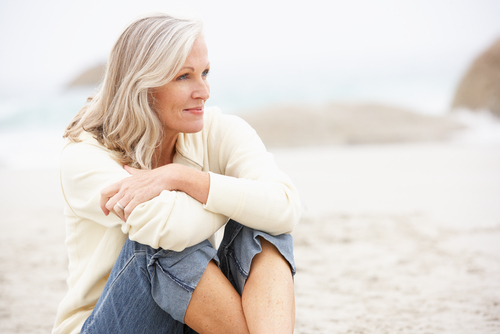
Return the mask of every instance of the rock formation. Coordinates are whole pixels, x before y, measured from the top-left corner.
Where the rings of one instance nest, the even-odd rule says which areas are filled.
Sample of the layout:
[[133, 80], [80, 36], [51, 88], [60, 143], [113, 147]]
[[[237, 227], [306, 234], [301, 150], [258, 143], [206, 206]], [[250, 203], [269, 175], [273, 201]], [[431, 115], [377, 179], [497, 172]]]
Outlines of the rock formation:
[[283, 106], [264, 108], [256, 112], [243, 113], [241, 117], [245, 119], [257, 132], [266, 145], [272, 147], [310, 146], [338, 144], [375, 144], [432, 141], [438, 141], [447, 139], [464, 127], [448, 117], [437, 117], [422, 115], [401, 108], [377, 104], [353, 104], [331, 103], [320, 106]]
[[456, 91], [453, 103], [451, 108], [459, 108], [463, 107], [473, 110], [487, 109], [500, 118], [500, 38], [495, 43], [475, 60], [470, 67], [461, 81]]

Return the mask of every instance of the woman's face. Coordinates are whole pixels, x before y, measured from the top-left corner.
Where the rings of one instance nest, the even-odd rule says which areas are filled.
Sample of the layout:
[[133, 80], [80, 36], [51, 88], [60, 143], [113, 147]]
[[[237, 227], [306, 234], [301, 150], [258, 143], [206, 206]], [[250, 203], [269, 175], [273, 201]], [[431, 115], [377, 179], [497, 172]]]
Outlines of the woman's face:
[[207, 77], [210, 67], [208, 59], [208, 51], [204, 39], [200, 37], [195, 41], [191, 50], [184, 64], [172, 81], [161, 87], [154, 88], [152, 93], [154, 98], [155, 108], [164, 127], [165, 134], [168, 136], [174, 136], [180, 133], [194, 133], [202, 130], [203, 126], [203, 121], [204, 105], [210, 94], [210, 90]]

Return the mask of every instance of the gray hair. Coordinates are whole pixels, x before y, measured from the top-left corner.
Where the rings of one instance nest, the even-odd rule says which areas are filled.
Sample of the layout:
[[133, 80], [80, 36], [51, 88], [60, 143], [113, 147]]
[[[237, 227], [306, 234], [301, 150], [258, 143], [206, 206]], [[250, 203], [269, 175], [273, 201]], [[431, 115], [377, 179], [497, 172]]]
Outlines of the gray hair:
[[174, 17], [164, 14], [153, 14], [136, 19], [121, 33], [110, 54], [102, 86], [99, 92], [78, 113], [67, 128], [64, 136], [75, 142], [83, 130], [89, 132], [103, 145], [113, 152], [115, 160], [121, 163], [144, 169], [151, 169], [153, 156], [156, 147], [160, 144], [162, 136], [162, 127], [154, 108], [151, 89], [162, 86], [171, 81], [184, 64], [195, 40], [204, 33], [201, 21]]

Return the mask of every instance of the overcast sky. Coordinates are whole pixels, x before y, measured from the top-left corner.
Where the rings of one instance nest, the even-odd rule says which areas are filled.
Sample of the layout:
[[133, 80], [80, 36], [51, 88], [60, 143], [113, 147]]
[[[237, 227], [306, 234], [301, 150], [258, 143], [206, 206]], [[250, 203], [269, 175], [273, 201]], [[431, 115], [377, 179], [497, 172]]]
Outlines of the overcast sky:
[[248, 76], [283, 75], [293, 80], [296, 74], [301, 81], [310, 73], [322, 72], [354, 76], [395, 72], [452, 71], [462, 70], [476, 55], [500, 36], [500, 1], [488, 0], [459, 0], [451, 1], [429, 0], [394, 1], [385, 0], [321, 1], [289, 1], [256, 0], [243, 2], [235, 1], [114, 1], [92, 0], [78, 1], [56, 0], [0, 0], [0, 96], [39, 94], [59, 89], [84, 69], [105, 60], [112, 45], [126, 24], [138, 15], [153, 11], [187, 13], [196, 14], [204, 20], [211, 61], [214, 69], [244, 78]]

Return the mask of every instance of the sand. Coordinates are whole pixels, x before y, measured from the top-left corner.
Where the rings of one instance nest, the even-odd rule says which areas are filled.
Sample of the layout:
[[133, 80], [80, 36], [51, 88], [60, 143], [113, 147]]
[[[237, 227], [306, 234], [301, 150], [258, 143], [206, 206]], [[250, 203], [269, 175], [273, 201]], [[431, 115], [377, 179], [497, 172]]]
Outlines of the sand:
[[[297, 311], [296, 333], [500, 333], [500, 147], [470, 146], [446, 144], [395, 145], [340, 148], [299, 149], [276, 152], [276, 157], [296, 182], [302, 195], [304, 210], [302, 222], [294, 232], [298, 273], [296, 279]], [[300, 156], [308, 158], [311, 164], [296, 159]]]
[[[459, 143], [442, 139], [431, 141], [414, 141], [403, 143], [394, 140], [384, 144], [334, 145], [320, 145], [313, 143], [306, 147], [270, 146], [278, 164], [290, 175], [300, 191], [303, 209], [303, 218], [294, 233], [296, 259], [298, 271], [295, 281], [297, 314], [295, 333], [500, 333], [500, 145]], [[49, 333], [52, 326], [57, 306], [66, 290], [67, 264], [64, 242], [63, 208], [57, 169], [19, 171], [0, 168], [0, 264], [0, 333]]]

